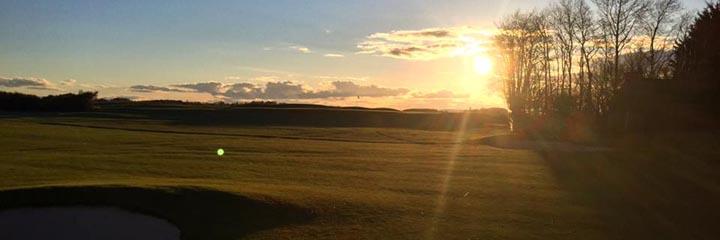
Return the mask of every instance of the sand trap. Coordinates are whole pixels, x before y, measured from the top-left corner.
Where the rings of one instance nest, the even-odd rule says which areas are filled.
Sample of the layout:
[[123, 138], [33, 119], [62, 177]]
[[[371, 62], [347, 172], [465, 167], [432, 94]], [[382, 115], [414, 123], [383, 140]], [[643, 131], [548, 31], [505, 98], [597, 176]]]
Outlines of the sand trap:
[[71, 239], [76, 240], [102, 239], [109, 240], [131, 239], [138, 240], [171, 240], [180, 239], [180, 233], [179, 229], [165, 220], [145, 215], [130, 212], [116, 208], [108, 207], [54, 207], [50, 208], [22, 208], [0, 211], [0, 239], [9, 240]]

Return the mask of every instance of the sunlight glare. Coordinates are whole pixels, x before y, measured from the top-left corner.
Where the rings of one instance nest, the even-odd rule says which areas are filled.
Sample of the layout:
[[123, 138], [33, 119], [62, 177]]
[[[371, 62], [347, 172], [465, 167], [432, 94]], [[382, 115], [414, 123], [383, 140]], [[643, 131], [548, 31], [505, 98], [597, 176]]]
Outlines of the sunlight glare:
[[493, 66], [493, 65], [492, 61], [488, 57], [484, 55], [479, 55], [481, 56], [476, 56], [473, 61], [473, 63], [474, 69], [476, 73], [482, 76], [486, 76], [489, 75], [492, 70]]

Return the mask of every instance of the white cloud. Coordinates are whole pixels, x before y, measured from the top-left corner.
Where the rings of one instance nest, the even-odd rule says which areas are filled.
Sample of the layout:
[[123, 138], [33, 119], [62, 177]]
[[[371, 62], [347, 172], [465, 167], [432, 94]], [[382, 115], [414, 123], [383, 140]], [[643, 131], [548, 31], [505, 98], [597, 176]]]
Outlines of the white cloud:
[[291, 46], [290, 48], [299, 52], [304, 53], [312, 53], [312, 49], [311, 51], [309, 48], [301, 46]]
[[344, 58], [345, 56], [341, 54], [337, 54], [330, 53], [323, 55], [324, 57], [333, 58]]
[[432, 28], [417, 30], [394, 31], [387, 33], [375, 33], [367, 37], [365, 41], [360, 42], [357, 46], [359, 50], [358, 54], [366, 54], [403, 59], [416, 60], [429, 60], [447, 57], [475, 55], [487, 51], [492, 48], [492, 38], [495, 34], [494, 30], [483, 29], [474, 27], [451, 27], [449, 28]]

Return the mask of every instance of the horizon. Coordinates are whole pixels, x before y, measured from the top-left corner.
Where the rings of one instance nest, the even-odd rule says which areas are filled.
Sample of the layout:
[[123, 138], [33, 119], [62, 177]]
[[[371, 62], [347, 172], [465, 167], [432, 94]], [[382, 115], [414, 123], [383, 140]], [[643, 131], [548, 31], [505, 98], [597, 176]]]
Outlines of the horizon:
[[[0, 90], [45, 95], [80, 91], [98, 91], [103, 98], [122, 97], [143, 100], [167, 99], [199, 102], [273, 100], [278, 102], [405, 109], [414, 108], [455, 109], [506, 107], [501, 84], [494, 75], [493, 64], [489, 57], [496, 22], [516, 10], [538, 9], [552, 1], [506, 1], [488, 6], [485, 1], [460, 0], [449, 3], [434, 3], [426, 1], [401, 1], [379, 4], [368, 4], [363, 1], [321, 2], [298, 3], [293, 1], [272, 3], [215, 1], [209, 2], [176, 1], [172, 2], [108, 1], [2, 1], [0, 8], [0, 77], [8, 83], [0, 85]], [[683, 1], [688, 10], [696, 10], [704, 6], [703, 0]]]

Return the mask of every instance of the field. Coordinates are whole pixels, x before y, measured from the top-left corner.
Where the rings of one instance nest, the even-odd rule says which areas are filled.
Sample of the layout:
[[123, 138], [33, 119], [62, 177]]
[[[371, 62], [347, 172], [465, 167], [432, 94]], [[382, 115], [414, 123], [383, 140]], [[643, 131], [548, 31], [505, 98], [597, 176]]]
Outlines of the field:
[[[593, 151], [510, 149], [481, 144], [483, 137], [506, 133], [506, 127], [497, 126], [447, 131], [360, 127], [262, 126], [196, 124], [116, 115], [49, 114], [44, 116], [7, 114], [0, 119], [0, 207], [85, 204], [113, 205], [162, 217], [179, 226], [185, 239], [567, 239], [716, 239], [720, 234], [720, 177], [717, 173], [720, 154], [713, 150], [717, 143], [704, 141], [702, 146], [687, 143], [668, 146], [645, 145]], [[215, 153], [220, 147], [226, 152], [222, 157]]]

